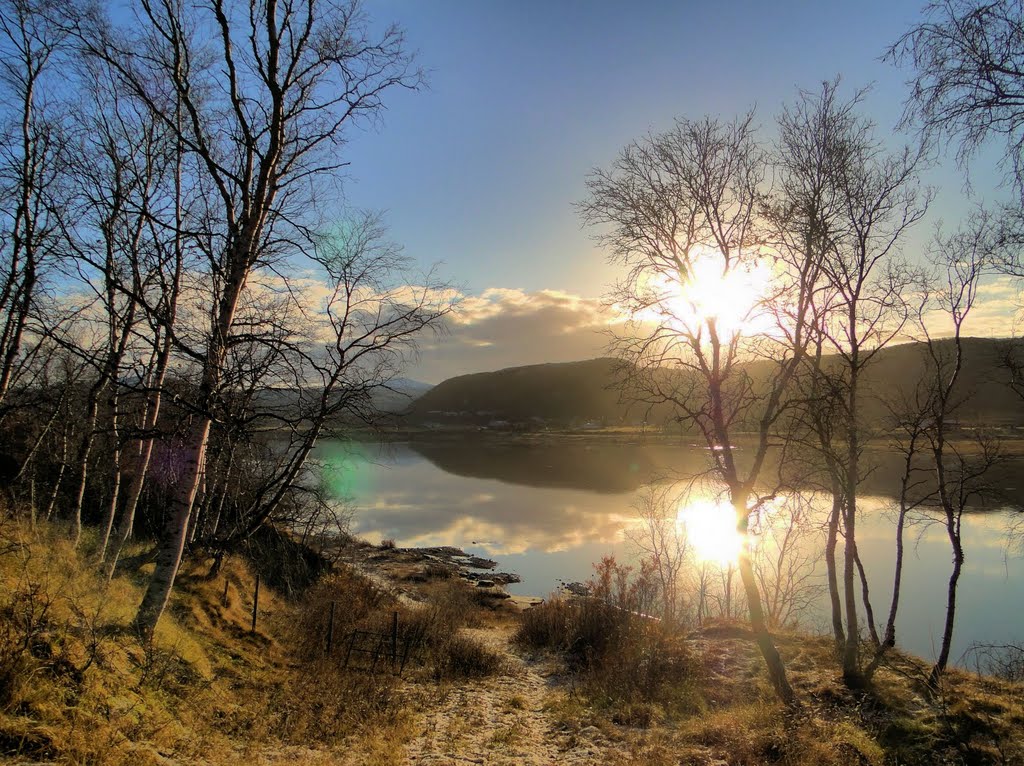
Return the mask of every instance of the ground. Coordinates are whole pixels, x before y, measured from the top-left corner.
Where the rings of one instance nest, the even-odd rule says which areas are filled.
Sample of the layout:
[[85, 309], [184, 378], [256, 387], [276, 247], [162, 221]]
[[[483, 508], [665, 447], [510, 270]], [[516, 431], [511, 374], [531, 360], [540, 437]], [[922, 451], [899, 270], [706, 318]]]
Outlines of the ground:
[[468, 635], [502, 654], [507, 663], [501, 675], [464, 684], [449, 691], [440, 705], [423, 716], [420, 732], [405, 751], [408, 762], [415, 764], [489, 764], [493, 766], [546, 766], [550, 764], [604, 764], [619, 760], [623, 754], [621, 745], [609, 741], [595, 726], [576, 731], [552, 717], [552, 702], [567, 694], [566, 680], [559, 675], [559, 665], [555, 659], [525, 656], [510, 645], [511, 625], [500, 625], [482, 629], [467, 629]]
[[[895, 652], [867, 691], [846, 689], [829, 639], [793, 633], [776, 636], [800, 705], [787, 710], [774, 698], [752, 636], [741, 624], [707, 625], [688, 634], [674, 632], [651, 652], [633, 652], [602, 678], [587, 677], [565, 652], [513, 639], [523, 618], [551, 608], [503, 597], [497, 573], [461, 578], [458, 571], [473, 564], [457, 553], [413, 551], [355, 543], [338, 571], [292, 599], [268, 587], [261, 593], [257, 631], [250, 631], [255, 572], [237, 556], [213, 575], [207, 562], [189, 563], [153, 645], [144, 648], [129, 628], [133, 607], [140, 599], [146, 563], [107, 584], [84, 551], [74, 551], [58, 529], [1, 528], [5, 554], [0, 557], [0, 763], [95, 764], [99, 766], [243, 765], [406, 766], [425, 764], [669, 766], [959, 764], [1024, 764], [1024, 685], [959, 671], [949, 672], [937, 694], [923, 688], [928, 664]], [[428, 651], [398, 676], [345, 671], [338, 652], [325, 652], [324, 632], [331, 603], [338, 605], [337, 637], [355, 626], [380, 629], [400, 610], [403, 630], [429, 629]], [[658, 663], [665, 656], [686, 659], [685, 672], [657, 697], [623, 699], [615, 686]]]

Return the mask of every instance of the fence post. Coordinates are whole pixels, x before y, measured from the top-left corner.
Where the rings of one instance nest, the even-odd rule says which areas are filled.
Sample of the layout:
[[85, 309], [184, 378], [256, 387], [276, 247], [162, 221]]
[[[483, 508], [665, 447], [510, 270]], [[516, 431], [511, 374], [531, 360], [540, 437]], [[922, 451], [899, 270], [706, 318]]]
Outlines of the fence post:
[[332, 650], [336, 602], [332, 601], [330, 605], [329, 619], [328, 621], [326, 641], [326, 652], [329, 656]]
[[399, 616], [396, 610], [393, 614], [391, 636], [391, 649], [392, 665], [397, 664], [397, 653], [398, 631], [398, 620]]
[[255, 633], [257, 622], [258, 604], [260, 588], [260, 574], [257, 572], [255, 584], [254, 598], [251, 627], [251, 633]]

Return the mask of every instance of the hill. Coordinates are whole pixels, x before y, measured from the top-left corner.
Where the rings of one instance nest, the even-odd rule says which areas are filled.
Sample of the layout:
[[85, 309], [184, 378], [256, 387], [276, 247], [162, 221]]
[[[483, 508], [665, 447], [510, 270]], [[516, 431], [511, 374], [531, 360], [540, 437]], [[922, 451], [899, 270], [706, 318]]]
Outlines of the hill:
[[617, 360], [608, 357], [578, 362], [541, 364], [464, 375], [446, 380], [416, 400], [411, 413], [413, 420], [444, 425], [461, 423], [495, 427], [553, 424], [583, 427], [600, 427], [628, 422], [631, 414], [634, 422], [642, 422], [643, 416], [639, 407], [630, 407], [613, 385]]
[[[458, 376], [436, 385], [414, 402], [410, 414], [411, 421], [436, 426], [475, 425], [498, 429], [530, 429], [544, 426], [594, 428], [620, 425], [663, 424], [672, 417], [668, 407], [649, 408], [629, 402], [615, 387], [617, 360], [606, 357], [579, 362], [540, 364]], [[1024, 402], [1008, 387], [1009, 373], [1001, 364], [1011, 341], [1003, 339], [967, 338], [964, 345], [965, 359], [958, 391], [966, 400], [958, 414], [962, 424], [982, 426], [1024, 426]], [[869, 423], [882, 425], [891, 410], [901, 399], [911, 396], [927, 369], [923, 343], [906, 343], [882, 350], [867, 369], [863, 381], [864, 407]], [[756, 379], [765, 376], [764, 363], [752, 363], [747, 371]], [[950, 341], [939, 341], [940, 353], [952, 350]], [[830, 363], [839, 364], [834, 356]]]

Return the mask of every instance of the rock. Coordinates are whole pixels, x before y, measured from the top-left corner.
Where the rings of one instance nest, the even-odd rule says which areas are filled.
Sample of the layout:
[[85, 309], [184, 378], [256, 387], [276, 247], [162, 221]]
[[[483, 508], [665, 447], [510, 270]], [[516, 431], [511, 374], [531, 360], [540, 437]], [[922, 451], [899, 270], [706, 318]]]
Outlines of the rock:
[[562, 589], [575, 596], [586, 596], [590, 594], [590, 588], [584, 583], [576, 582], [562, 583]]
[[485, 579], [478, 579], [477, 582], [476, 587], [481, 588], [491, 588], [495, 587], [495, 582], [491, 580]]

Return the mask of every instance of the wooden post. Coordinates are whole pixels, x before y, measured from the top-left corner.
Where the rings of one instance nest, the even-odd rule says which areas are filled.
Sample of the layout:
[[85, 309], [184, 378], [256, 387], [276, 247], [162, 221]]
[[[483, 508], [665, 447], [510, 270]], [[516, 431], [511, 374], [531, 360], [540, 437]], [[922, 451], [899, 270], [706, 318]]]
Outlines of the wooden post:
[[228, 590], [229, 582], [226, 576], [225, 579], [224, 589], [221, 601], [223, 607], [227, 607], [228, 603]]
[[327, 629], [326, 644], [326, 652], [329, 656], [332, 650], [334, 626], [336, 602], [332, 600], [330, 607], [329, 617]]
[[397, 611], [393, 612], [391, 639], [391, 657], [393, 667], [397, 662], [397, 652], [398, 630], [398, 618], [399, 616]]
[[357, 631], [353, 630], [351, 634], [349, 643], [344, 662], [343, 667], [347, 668], [349, 663], [350, 658], [355, 644], [357, 635]]
[[254, 633], [256, 631], [259, 595], [260, 589], [260, 574], [258, 573], [256, 577], [255, 585], [253, 609], [252, 615], [251, 630], [250, 632]]

